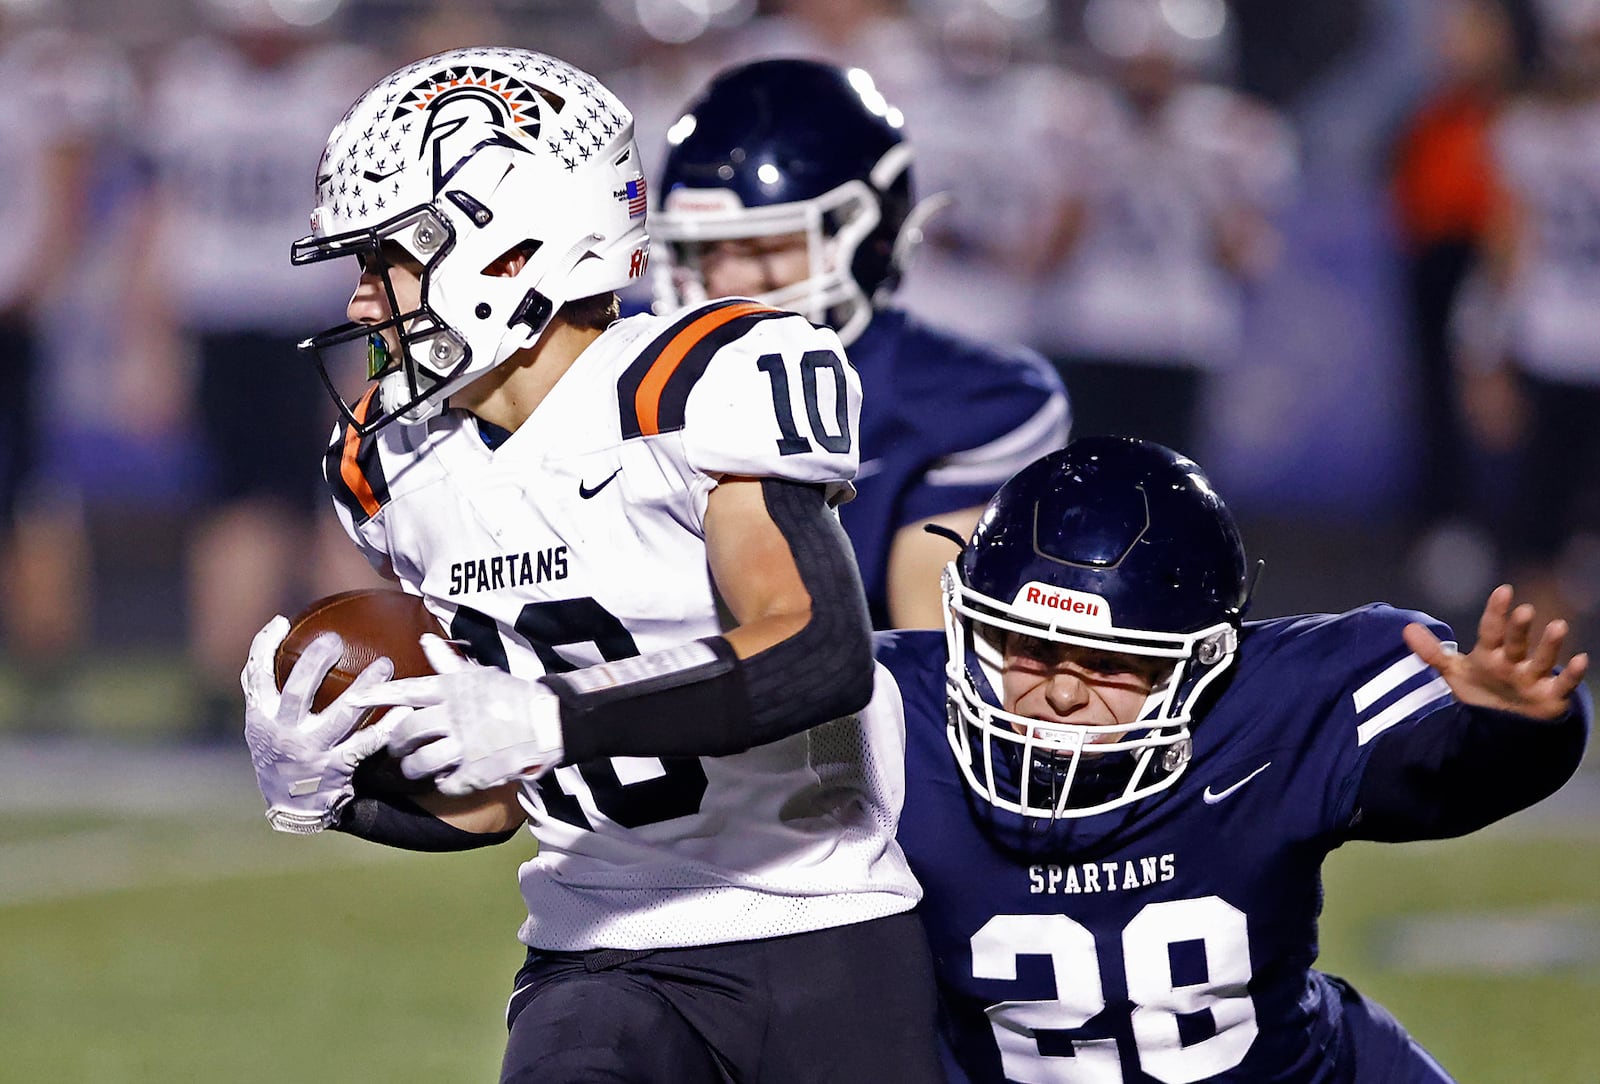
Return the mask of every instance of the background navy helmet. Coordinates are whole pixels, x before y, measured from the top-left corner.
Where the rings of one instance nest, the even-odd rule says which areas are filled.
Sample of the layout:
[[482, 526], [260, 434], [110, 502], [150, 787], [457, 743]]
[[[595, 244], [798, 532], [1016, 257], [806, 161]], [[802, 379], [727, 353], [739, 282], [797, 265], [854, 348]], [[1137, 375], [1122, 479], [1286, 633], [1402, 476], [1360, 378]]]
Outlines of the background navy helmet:
[[897, 286], [903, 261], [920, 231], [907, 225], [913, 209], [910, 147], [903, 138], [901, 113], [887, 102], [867, 72], [803, 59], [767, 59], [734, 67], [719, 74], [668, 131], [668, 151], [650, 232], [667, 250], [654, 281], [659, 305], [665, 309], [705, 299], [699, 256], [705, 243], [805, 232], [808, 238], [809, 278], [760, 295], [762, 300], [832, 326], [850, 343], [870, 319], [873, 299], [884, 297]]
[[[999, 807], [1030, 816], [1077, 817], [1112, 810], [1170, 785], [1188, 764], [1192, 710], [1202, 690], [1231, 663], [1249, 590], [1244, 548], [1231, 514], [1196, 463], [1165, 447], [1129, 438], [1091, 436], [1035, 461], [1004, 484], [986, 508], [970, 542], [947, 571], [945, 591], [952, 747], [970, 784]], [[1007, 638], [1015, 635], [1168, 661], [1137, 721], [1116, 727], [1072, 725], [1031, 719], [1005, 711], [999, 695]]]

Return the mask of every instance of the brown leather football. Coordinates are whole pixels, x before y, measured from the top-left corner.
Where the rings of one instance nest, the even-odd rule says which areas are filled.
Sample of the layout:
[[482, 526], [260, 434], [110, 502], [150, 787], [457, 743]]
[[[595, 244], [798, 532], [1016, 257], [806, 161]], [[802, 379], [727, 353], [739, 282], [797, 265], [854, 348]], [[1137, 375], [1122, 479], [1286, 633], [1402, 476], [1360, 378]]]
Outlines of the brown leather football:
[[[394, 665], [393, 678], [422, 676], [434, 673], [418, 642], [425, 631], [447, 638], [447, 633], [418, 597], [395, 589], [374, 588], [348, 591], [321, 598], [291, 619], [290, 629], [274, 656], [274, 676], [280, 690], [302, 652], [318, 634], [329, 631], [338, 633], [343, 641], [343, 654], [314, 694], [312, 706], [316, 712], [325, 709], [364, 669], [379, 657], [388, 657]], [[383, 750], [364, 761], [355, 774], [357, 794], [419, 794], [432, 790], [431, 782], [407, 780], [399, 771], [396, 762]], [[389, 709], [380, 707], [369, 710], [357, 724], [358, 729], [372, 724]]]

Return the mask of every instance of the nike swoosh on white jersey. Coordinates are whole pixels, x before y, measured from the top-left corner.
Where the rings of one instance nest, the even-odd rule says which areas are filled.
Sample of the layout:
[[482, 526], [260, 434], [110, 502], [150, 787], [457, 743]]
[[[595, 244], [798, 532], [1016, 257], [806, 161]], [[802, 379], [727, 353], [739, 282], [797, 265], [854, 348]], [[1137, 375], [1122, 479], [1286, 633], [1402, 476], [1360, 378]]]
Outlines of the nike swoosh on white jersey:
[[1239, 781], [1219, 792], [1213, 792], [1209, 785], [1204, 790], [1202, 796], [1204, 802], [1209, 805], [1219, 803], [1271, 766], [1270, 760]]

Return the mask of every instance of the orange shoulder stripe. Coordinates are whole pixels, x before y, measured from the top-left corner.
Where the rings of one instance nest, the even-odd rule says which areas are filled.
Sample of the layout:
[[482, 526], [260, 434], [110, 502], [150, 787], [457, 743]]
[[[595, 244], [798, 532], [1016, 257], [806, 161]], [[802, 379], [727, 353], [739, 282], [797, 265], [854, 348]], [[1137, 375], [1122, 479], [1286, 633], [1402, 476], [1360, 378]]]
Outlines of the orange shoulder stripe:
[[[358, 501], [368, 517], [375, 515], [382, 506], [359, 465], [357, 458], [362, 437], [354, 426], [348, 426], [344, 438], [340, 467], [340, 477]], [[369, 389], [357, 405], [354, 412], [358, 421], [366, 422], [377, 387]]]
[[671, 340], [651, 365], [636, 391], [634, 403], [640, 430], [643, 435], [659, 434], [659, 411], [662, 394], [669, 380], [689, 351], [709, 334], [735, 319], [753, 314], [779, 311], [770, 307], [748, 302], [744, 302], [716, 309], [697, 318]]

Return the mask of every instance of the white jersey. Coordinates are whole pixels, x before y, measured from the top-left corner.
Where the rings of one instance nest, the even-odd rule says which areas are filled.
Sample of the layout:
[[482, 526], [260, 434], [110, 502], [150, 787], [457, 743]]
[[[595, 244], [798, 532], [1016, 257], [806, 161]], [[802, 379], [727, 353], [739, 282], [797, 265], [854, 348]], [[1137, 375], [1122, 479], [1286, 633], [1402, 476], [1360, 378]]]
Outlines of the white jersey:
[[1501, 178], [1523, 212], [1505, 298], [1507, 345], [1512, 356], [1526, 369], [1550, 379], [1600, 385], [1600, 315], [1594, 300], [1600, 293], [1600, 100], [1562, 104], [1529, 100], [1508, 109], [1492, 132], [1492, 145]]
[[1166, 359], [1204, 368], [1225, 366], [1237, 353], [1242, 325], [1242, 298], [1238, 283], [1218, 259], [1218, 222], [1235, 208], [1269, 212], [1285, 199], [1296, 171], [1295, 145], [1289, 127], [1269, 109], [1223, 87], [1193, 84], [1179, 88], [1154, 116], [1142, 118], [1120, 97], [1086, 79], [1076, 84], [1077, 100], [1057, 112], [1066, 122], [1052, 146], [1056, 160], [1038, 168], [1055, 170], [1084, 211], [1083, 233], [1040, 293], [1035, 339], [1053, 352], [1153, 360]]
[[[372, 561], [386, 564], [478, 658], [528, 678], [664, 649], [725, 631], [708, 568], [703, 522], [708, 495], [722, 475], [762, 476], [818, 484], [843, 497], [858, 464], [859, 382], [834, 332], [751, 302], [723, 300], [665, 316], [638, 316], [615, 323], [584, 351], [525, 423], [492, 452], [471, 415], [451, 410], [421, 428], [392, 424], [366, 440], [341, 434], [326, 463], [342, 520]], [[686, 946], [769, 937], [863, 921], [910, 909], [920, 893], [893, 838], [903, 793], [903, 728], [852, 716], [733, 756], [665, 759], [624, 757], [558, 768], [523, 789], [522, 800], [540, 851], [519, 873], [528, 916], [520, 935], [525, 944], [552, 950]]]

